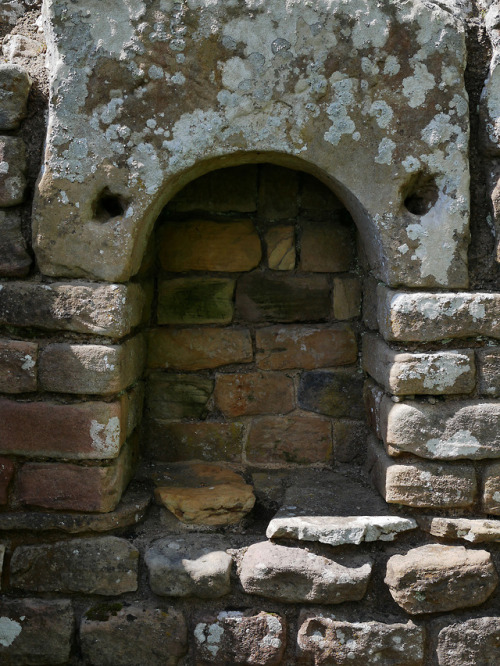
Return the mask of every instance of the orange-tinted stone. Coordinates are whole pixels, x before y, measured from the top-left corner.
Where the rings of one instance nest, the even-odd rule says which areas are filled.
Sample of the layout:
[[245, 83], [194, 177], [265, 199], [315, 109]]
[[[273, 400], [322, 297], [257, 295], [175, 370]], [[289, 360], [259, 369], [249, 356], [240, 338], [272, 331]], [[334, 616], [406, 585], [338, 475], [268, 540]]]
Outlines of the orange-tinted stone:
[[219, 374], [216, 379], [215, 394], [216, 405], [224, 415], [232, 417], [243, 415], [252, 415], [278, 413], [286, 413], [292, 410], [294, 406], [294, 391], [293, 380], [284, 374], [262, 372], [258, 373]]
[[34, 343], [14, 340], [0, 340], [0, 391], [8, 393], [19, 393], [36, 391], [37, 386], [36, 369], [38, 350], [38, 345]]
[[295, 231], [293, 225], [271, 227], [267, 232], [265, 238], [267, 249], [268, 268], [272, 270], [287, 271], [294, 269], [296, 256], [295, 247]]
[[334, 318], [340, 320], [346, 320], [359, 317], [361, 308], [361, 283], [358, 277], [352, 276], [334, 277], [334, 289], [333, 296]]

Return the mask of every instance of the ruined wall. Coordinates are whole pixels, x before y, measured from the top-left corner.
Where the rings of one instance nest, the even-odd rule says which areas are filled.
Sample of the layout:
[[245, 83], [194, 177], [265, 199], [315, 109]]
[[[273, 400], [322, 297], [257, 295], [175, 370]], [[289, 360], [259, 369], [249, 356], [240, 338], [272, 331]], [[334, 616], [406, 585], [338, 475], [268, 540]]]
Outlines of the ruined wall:
[[0, 661], [7, 664], [371, 664], [466, 666], [496, 662], [500, 643], [500, 379], [500, 69], [500, 15], [496, 2], [456, 0], [183, 1], [9, 0], [0, 6], [0, 421]]

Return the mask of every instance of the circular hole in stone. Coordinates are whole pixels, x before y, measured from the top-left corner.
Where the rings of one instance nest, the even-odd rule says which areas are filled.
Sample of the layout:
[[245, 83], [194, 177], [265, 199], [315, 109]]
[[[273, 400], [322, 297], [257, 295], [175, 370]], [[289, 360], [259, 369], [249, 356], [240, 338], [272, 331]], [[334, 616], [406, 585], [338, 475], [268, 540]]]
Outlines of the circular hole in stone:
[[408, 184], [403, 193], [404, 206], [408, 211], [414, 215], [421, 216], [426, 214], [435, 204], [438, 198], [439, 191], [434, 177], [423, 173], [419, 173], [414, 176]]
[[127, 203], [120, 195], [113, 193], [106, 187], [101, 192], [96, 199], [93, 206], [94, 219], [104, 222], [122, 215], [125, 211]]

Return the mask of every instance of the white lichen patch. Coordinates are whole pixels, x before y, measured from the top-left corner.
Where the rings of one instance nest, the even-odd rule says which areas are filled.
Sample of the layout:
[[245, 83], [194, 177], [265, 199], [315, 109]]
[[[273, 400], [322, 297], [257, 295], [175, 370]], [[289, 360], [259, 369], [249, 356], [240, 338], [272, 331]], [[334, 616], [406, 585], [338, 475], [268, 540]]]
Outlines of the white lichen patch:
[[435, 438], [429, 439], [426, 443], [426, 447], [429, 453], [434, 457], [442, 459], [448, 459], [465, 458], [474, 454], [481, 448], [481, 444], [468, 429], [457, 430], [450, 438]]
[[412, 108], [416, 108], [422, 106], [426, 99], [427, 92], [435, 87], [436, 83], [434, 75], [430, 73], [424, 63], [417, 62], [414, 67], [414, 75], [404, 79], [402, 83], [402, 92], [408, 100], [408, 105]]
[[381, 141], [378, 147], [378, 153], [374, 160], [377, 164], [385, 164], [389, 165], [392, 163], [393, 155], [396, 145], [394, 141], [386, 137], [384, 137]]
[[0, 645], [7, 648], [11, 646], [19, 635], [21, 634], [22, 628], [21, 624], [18, 622], [10, 619], [10, 618], [4, 616], [0, 618]]
[[91, 438], [93, 450], [104, 457], [114, 457], [118, 452], [120, 445], [121, 428], [119, 417], [112, 417], [104, 424], [92, 419], [89, 433]]

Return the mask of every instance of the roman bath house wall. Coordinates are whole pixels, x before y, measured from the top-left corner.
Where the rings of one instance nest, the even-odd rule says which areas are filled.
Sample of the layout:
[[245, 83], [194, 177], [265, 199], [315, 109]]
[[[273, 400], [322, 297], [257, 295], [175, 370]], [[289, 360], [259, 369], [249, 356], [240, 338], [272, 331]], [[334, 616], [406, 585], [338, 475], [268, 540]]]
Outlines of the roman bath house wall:
[[500, 642], [500, 77], [500, 12], [491, 0], [107, 0], [7, 0], [0, 5], [0, 565], [0, 662], [9, 665], [133, 666], [137, 665], [338, 664], [417, 666], [471, 666], [497, 662]]

